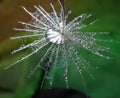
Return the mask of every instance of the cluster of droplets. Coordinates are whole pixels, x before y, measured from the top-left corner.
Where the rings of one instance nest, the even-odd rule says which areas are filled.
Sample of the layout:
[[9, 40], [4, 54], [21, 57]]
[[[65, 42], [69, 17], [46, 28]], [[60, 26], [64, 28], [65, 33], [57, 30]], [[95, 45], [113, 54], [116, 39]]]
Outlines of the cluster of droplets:
[[[69, 11], [67, 15], [63, 15], [64, 13], [63, 7], [62, 6], [59, 0], [58, 0], [61, 7], [61, 10], [59, 14], [56, 11], [52, 3], [50, 4], [53, 11], [52, 13], [49, 13], [44, 10], [40, 5], [38, 6], [33, 6], [38, 10], [33, 13], [29, 12], [25, 7], [21, 7], [32, 17], [32, 21], [28, 22], [30, 23], [22, 22], [18, 22], [25, 26], [25, 28], [23, 29], [19, 29], [15, 28], [15, 30], [23, 31], [32, 32], [32, 34], [25, 35], [23, 36], [11, 37], [11, 39], [21, 39], [34, 37], [38, 36], [38, 39], [34, 40], [33, 42], [23, 46], [13, 51], [12, 54], [16, 53], [25, 49], [33, 47], [37, 47], [31, 53], [21, 58], [15, 62], [5, 68], [6, 69], [7, 69], [20, 62], [21, 62], [41, 50], [43, 47], [48, 46], [49, 46], [45, 53], [41, 59], [35, 67], [31, 72], [29, 77], [34, 74], [35, 71], [39, 68], [43, 69], [44, 71], [44, 75], [43, 80], [41, 84], [41, 88], [43, 88], [46, 79], [48, 79], [49, 80], [50, 88], [52, 88], [55, 74], [55, 71], [57, 67], [57, 63], [60, 62], [61, 66], [65, 67], [64, 68], [64, 76], [66, 87], [67, 88], [69, 88], [69, 83], [68, 78], [69, 76], [68, 71], [69, 73], [68, 66], [71, 64], [75, 65], [75, 66], [81, 77], [84, 83], [85, 88], [86, 87], [82, 73], [83, 68], [85, 70], [89, 73], [91, 77], [93, 77], [91, 73], [87, 68], [88, 66], [89, 68], [89, 62], [86, 61], [79, 53], [76, 47], [76, 45], [89, 51], [92, 53], [105, 58], [109, 59], [109, 57], [101, 53], [105, 52], [109, 52], [109, 48], [98, 45], [97, 42], [105, 42], [108, 40], [100, 40], [95, 38], [96, 35], [99, 34], [108, 34], [110, 33], [102, 32], [80, 32], [80, 28], [81, 29], [88, 26], [89, 25], [93, 24], [95, 21], [94, 21], [87, 25], [83, 24], [82, 22], [91, 16], [91, 14], [87, 15], [88, 14], [83, 14], [75, 18], [71, 21], [67, 23], [67, 19], [71, 11]], [[42, 66], [43, 61], [47, 58], [48, 58], [47, 62], [43, 65]], [[49, 72], [49, 69], [52, 70], [50, 74]]]

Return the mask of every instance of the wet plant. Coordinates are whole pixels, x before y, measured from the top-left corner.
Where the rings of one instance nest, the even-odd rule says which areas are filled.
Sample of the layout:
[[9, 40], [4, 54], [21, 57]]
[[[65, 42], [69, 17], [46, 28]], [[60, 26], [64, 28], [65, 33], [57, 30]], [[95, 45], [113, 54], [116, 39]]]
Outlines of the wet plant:
[[[107, 42], [107, 40], [102, 40], [98, 39], [95, 37], [96, 35], [109, 34], [108, 32], [81, 32], [81, 28], [82, 29], [93, 24], [96, 21], [93, 21], [87, 25], [82, 22], [92, 16], [91, 14], [83, 14], [79, 16], [68, 22], [67, 20], [72, 11], [70, 11], [66, 14], [65, 15], [64, 3], [62, 0], [60, 1], [58, 0], [60, 7], [60, 11], [56, 11], [55, 8], [52, 3], [50, 3], [51, 9], [52, 7], [53, 12], [49, 13], [41, 6], [40, 5], [36, 6], [35, 5], [36, 11], [32, 13], [22, 6], [22, 7], [32, 18], [32, 19], [29, 23], [23, 22], [18, 22], [21, 24], [25, 26], [25, 27], [26, 28], [22, 29], [15, 28], [15, 30], [22, 31], [27, 31], [28, 35], [13, 37], [10, 38], [13, 39], [23, 39], [27, 38], [38, 37], [38, 39], [35, 39], [33, 42], [23, 46], [13, 51], [12, 50], [12, 54], [19, 52], [28, 48], [34, 48], [34, 50], [29, 54], [19, 59], [15, 62], [5, 68], [6, 69], [7, 69], [18, 63], [23, 61], [34, 54], [39, 53], [37, 52], [44, 48], [44, 47], [49, 45], [49, 47], [44, 54], [41, 59], [32, 71], [31, 70], [30, 76], [34, 74], [35, 71], [39, 68], [41, 68], [44, 72], [44, 76], [41, 84], [41, 88], [43, 88], [46, 79], [49, 80], [49, 87], [52, 88], [53, 86], [54, 79], [55, 75], [55, 71], [57, 67], [58, 63], [62, 66], [64, 67], [64, 79], [66, 86], [66, 88], [69, 88], [69, 72], [68, 68], [72, 63], [76, 69], [79, 73], [84, 83], [85, 88], [87, 86], [86, 85], [84, 81], [84, 76], [83, 78], [82, 71], [85, 70], [92, 77], [93, 77], [91, 73], [87, 68], [90, 65], [88, 61], [78, 52], [78, 48], [76, 47], [82, 48], [94, 54], [104, 58], [109, 59], [109, 56], [104, 55], [104, 52], [108, 52], [111, 50], [108, 48], [100, 45], [96, 42]], [[48, 59], [44, 65], [42, 64], [47, 57]], [[49, 74], [49, 69], [52, 70]], [[29, 34], [30, 31], [33, 34]]]

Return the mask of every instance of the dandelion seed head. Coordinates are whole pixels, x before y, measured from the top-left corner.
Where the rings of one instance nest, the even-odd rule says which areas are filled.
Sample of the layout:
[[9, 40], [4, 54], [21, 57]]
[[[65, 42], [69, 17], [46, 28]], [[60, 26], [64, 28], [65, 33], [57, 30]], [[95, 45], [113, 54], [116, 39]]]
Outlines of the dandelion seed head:
[[[25, 26], [25, 28], [23, 29], [16, 29], [15, 27], [15, 30], [22, 31], [27, 31], [28, 33], [28, 35], [23, 36], [11, 37], [11, 39], [18, 39], [29, 38], [33, 37], [38, 36], [38, 37], [37, 41], [36, 38], [33, 42], [23, 46], [17, 49], [12, 52], [13, 54], [21, 51], [28, 48], [35, 48], [32, 52], [24, 57], [21, 58], [12, 64], [7, 67], [6, 69], [20, 62], [21, 62], [41, 50], [41, 49], [49, 44], [50, 44], [50, 46], [45, 53], [33, 70], [31, 71], [30, 76], [34, 74], [34, 73], [38, 68], [42, 68], [45, 72], [43, 80], [41, 84], [41, 88], [43, 88], [45, 81], [45, 80], [49, 80], [50, 85], [50, 89], [53, 86], [55, 71], [57, 67], [57, 63], [60, 62], [61, 62], [61, 66], [65, 67], [64, 68], [64, 76], [66, 87], [67, 88], [69, 88], [69, 74], [68, 66], [71, 64], [75, 65], [76, 69], [80, 75], [84, 83], [84, 78], [82, 75], [82, 70], [85, 70], [92, 77], [93, 77], [91, 73], [87, 68], [88, 66], [89, 68], [89, 62], [82, 57], [82, 55], [80, 55], [76, 47], [76, 45], [77, 45], [86, 50], [86, 51], [90, 51], [92, 53], [101, 57], [103, 57], [108, 59], [110, 58], [102, 53], [105, 52], [109, 52], [110, 49], [106, 47], [98, 45], [97, 42], [108, 42], [110, 41], [97, 39], [94, 37], [99, 34], [109, 34], [105, 32], [80, 32], [81, 29], [86, 27], [94, 23], [94, 21], [89, 24], [83, 24], [83, 21], [92, 16], [90, 15], [92, 14], [83, 14], [75, 18], [69, 22], [67, 22], [67, 18], [71, 12], [70, 10], [67, 15], [64, 15], [64, 11], [61, 5], [61, 9], [60, 12], [57, 12], [54, 7], [52, 3], [50, 5], [53, 11], [52, 13], [48, 13], [44, 8], [39, 5], [40, 6], [34, 6], [36, 9], [36, 11], [32, 13], [33, 12], [29, 12], [25, 7], [21, 7], [32, 17], [32, 20], [29, 22], [28, 23], [24, 22], [18, 22], [21, 24]], [[42, 67], [42, 64], [46, 57], [48, 58], [48, 60]], [[52, 69], [52, 71], [49, 75], [48, 73], [48, 69]], [[32, 33], [30, 36], [29, 32], [33, 32]], [[84, 85], [86, 87], [85, 82]]]

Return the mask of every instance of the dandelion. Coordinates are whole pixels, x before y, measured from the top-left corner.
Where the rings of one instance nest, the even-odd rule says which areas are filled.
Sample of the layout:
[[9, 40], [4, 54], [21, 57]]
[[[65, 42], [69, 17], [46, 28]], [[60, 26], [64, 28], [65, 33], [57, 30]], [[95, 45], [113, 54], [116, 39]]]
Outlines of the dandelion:
[[[92, 76], [91, 72], [86, 68], [89, 66], [89, 62], [84, 59], [79, 53], [76, 47], [77, 46], [91, 52], [92, 53], [101, 57], [103, 57], [109, 59], [109, 57], [104, 55], [103, 52], [108, 52], [109, 48], [98, 45], [99, 44], [96, 43], [101, 41], [106, 42], [106, 40], [99, 40], [94, 37], [98, 34], [108, 34], [110, 33], [102, 32], [80, 32], [81, 29], [93, 24], [96, 21], [94, 21], [87, 25], [82, 22], [92, 16], [90, 15], [92, 14], [83, 14], [73, 19], [72, 21], [68, 22], [66, 21], [70, 13], [71, 15], [71, 11], [68, 12], [68, 14], [65, 14], [64, 7], [62, 3], [58, 0], [58, 1], [60, 5], [60, 12], [57, 12], [54, 7], [52, 3], [50, 3], [50, 5], [53, 11], [52, 13], [48, 13], [44, 8], [39, 5], [40, 6], [33, 6], [37, 9], [36, 10], [33, 14], [24, 7], [21, 7], [32, 17], [32, 21], [28, 22], [29, 23], [23, 22], [18, 22], [21, 24], [25, 26], [25, 28], [23, 29], [19, 29], [15, 28], [15, 30], [22, 31], [32, 32], [32, 34], [27, 35], [23, 36], [11, 37], [11, 39], [18, 39], [29, 38], [37, 36], [39, 38], [33, 41], [33, 42], [23, 46], [13, 51], [12, 54], [16, 53], [28, 48], [35, 47], [33, 51], [29, 54], [21, 58], [12, 64], [6, 67], [5, 69], [7, 69], [20, 62], [21, 62], [34, 54], [38, 53], [42, 48], [49, 45], [49, 47], [41, 59], [32, 71], [31, 70], [30, 76], [34, 74], [34, 73], [38, 68], [42, 68], [45, 72], [44, 77], [41, 84], [41, 88], [43, 88], [46, 79], [48, 79], [49, 80], [50, 88], [52, 88], [55, 74], [55, 71], [57, 67], [57, 63], [60, 62], [61, 66], [65, 67], [64, 68], [64, 78], [66, 86], [66, 88], [69, 88], [69, 82], [68, 80], [69, 76], [68, 71], [69, 73], [68, 66], [71, 64], [75, 65], [75, 66], [81, 77], [84, 82], [84, 77], [82, 76], [82, 72], [83, 68], [85, 70]], [[47, 57], [48, 59], [44, 65], [42, 65], [43, 62]], [[52, 73], [48, 74], [48, 69], [52, 69]]]

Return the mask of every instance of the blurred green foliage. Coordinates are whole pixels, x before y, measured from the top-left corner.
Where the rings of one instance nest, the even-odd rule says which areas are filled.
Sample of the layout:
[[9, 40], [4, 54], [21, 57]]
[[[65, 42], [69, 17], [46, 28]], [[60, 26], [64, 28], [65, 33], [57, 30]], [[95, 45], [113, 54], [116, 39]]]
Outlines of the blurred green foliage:
[[[120, 44], [114, 42], [120, 42], [120, 31], [119, 27], [120, 21], [120, 5], [119, 7], [120, 1], [116, 0], [69, 0], [71, 1], [66, 0], [66, 9], [68, 10], [72, 10], [72, 14], [69, 18], [69, 21], [70, 20], [79, 15], [83, 13], [89, 13], [93, 14], [93, 18], [90, 18], [90, 21], [97, 18], [98, 20], [95, 24], [90, 27], [88, 27], [81, 30], [83, 31], [110, 32], [110, 34], [108, 35], [98, 36], [98, 38], [107, 39], [113, 39], [113, 43], [99, 43], [99, 44], [110, 47], [112, 55], [110, 60], [107, 60], [103, 58], [97, 56], [85, 51], [80, 50], [79, 53], [83, 55], [85, 59], [89, 61], [91, 66], [94, 68], [99, 66], [99, 69], [91, 69], [92, 72], [95, 78], [95, 80], [94, 80], [85, 72], [83, 72], [83, 76], [85, 77], [85, 81], [87, 85], [88, 95], [92, 98], [119, 98], [120, 96], [120, 59]], [[9, 69], [4, 71], [2, 70], [5, 65], [8, 65], [15, 61], [20, 57], [24, 56], [30, 52], [29, 50], [24, 51], [14, 55], [10, 55], [10, 51], [19, 46], [20, 45], [20, 41], [10, 41], [9, 39], [2, 42], [0, 43], [0, 47], [1, 53], [0, 59], [0, 98], [30, 98], [32, 94], [34, 94], [41, 76], [41, 71], [40, 69], [35, 72], [35, 73], [32, 77], [28, 79], [27, 76], [29, 75], [30, 71], [37, 63], [42, 56], [45, 51], [45, 49], [22, 62]], [[86, 93], [84, 86], [79, 74], [74, 67], [74, 65], [69, 65], [69, 79], [70, 87], [84, 92]], [[63, 67], [59, 68], [55, 71], [55, 78], [54, 87], [65, 87], [64, 78], [62, 74], [64, 73], [62, 68]], [[3, 51], [4, 47], [8, 47], [7, 51], [9, 51], [5, 53], [2, 53], [1, 51]], [[47, 84], [47, 80], [46, 83], [45, 88], [47, 88]], [[59, 64], [56, 66], [60, 66]]]

